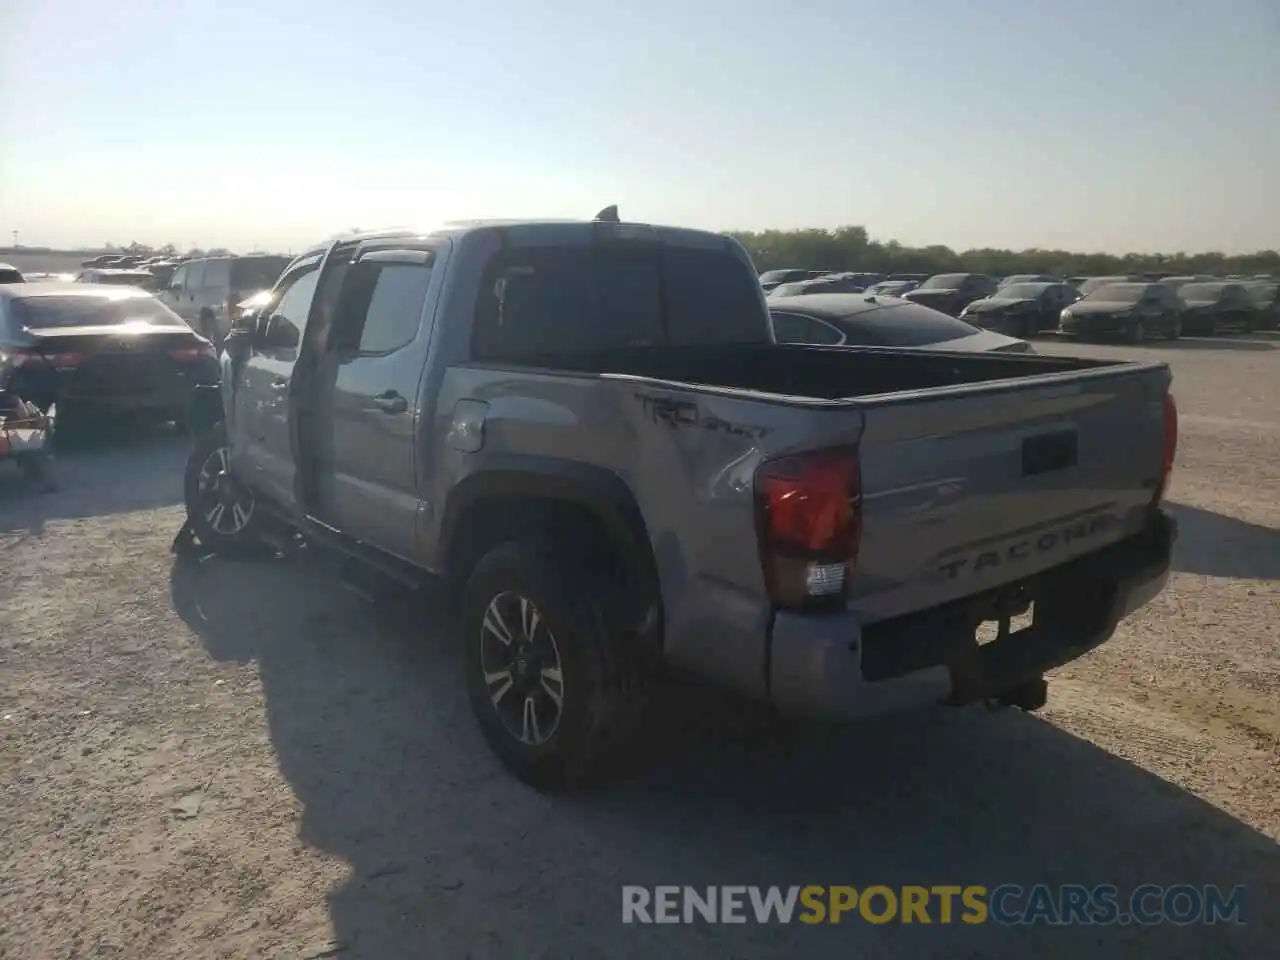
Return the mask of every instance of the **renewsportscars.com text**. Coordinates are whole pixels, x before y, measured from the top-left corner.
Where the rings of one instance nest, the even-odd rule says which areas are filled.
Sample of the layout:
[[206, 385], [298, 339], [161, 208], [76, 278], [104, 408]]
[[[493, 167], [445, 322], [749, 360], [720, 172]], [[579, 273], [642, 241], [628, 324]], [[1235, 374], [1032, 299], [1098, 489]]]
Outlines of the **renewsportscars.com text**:
[[1125, 925], [1245, 923], [1245, 889], [1239, 886], [1227, 890], [1214, 886], [1145, 884], [1123, 894], [1115, 885], [1004, 885], [990, 887], [978, 885], [830, 886], [623, 886], [622, 891], [622, 923], [690, 924], [695, 923], [832, 924], [850, 921], [876, 924]]

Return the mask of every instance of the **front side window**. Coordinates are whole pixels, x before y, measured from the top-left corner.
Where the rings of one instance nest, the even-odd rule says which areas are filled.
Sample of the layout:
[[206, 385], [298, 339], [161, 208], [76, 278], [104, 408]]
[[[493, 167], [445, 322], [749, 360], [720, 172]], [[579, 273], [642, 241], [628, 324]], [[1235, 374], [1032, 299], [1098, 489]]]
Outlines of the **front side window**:
[[337, 349], [355, 350], [363, 354], [386, 354], [402, 348], [412, 342], [418, 333], [432, 269], [431, 263], [359, 262], [349, 268], [337, 304], [332, 344]]

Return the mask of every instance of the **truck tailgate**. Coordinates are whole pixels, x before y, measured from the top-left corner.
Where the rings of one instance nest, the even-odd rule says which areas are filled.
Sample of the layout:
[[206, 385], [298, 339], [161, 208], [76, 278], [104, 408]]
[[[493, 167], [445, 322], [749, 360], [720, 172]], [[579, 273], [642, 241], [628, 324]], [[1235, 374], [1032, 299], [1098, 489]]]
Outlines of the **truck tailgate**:
[[863, 533], [850, 604], [869, 622], [912, 612], [1008, 584], [1103, 547], [1140, 529], [1162, 473], [1165, 398], [1171, 378], [1166, 365], [1134, 365], [1009, 382], [863, 398], [865, 421], [860, 447], [863, 478]]

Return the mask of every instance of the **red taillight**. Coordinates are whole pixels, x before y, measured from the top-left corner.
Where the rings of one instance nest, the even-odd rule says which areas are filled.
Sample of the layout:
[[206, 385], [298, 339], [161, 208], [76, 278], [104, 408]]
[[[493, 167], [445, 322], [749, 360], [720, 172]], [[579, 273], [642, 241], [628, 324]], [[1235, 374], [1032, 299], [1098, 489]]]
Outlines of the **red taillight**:
[[43, 356], [54, 366], [60, 368], [76, 367], [84, 361], [85, 357], [83, 353], [72, 351], [67, 352], [47, 353]]
[[177, 362], [192, 362], [202, 359], [216, 359], [216, 353], [212, 345], [207, 343], [181, 347], [170, 350], [168, 355]]
[[758, 535], [766, 583], [773, 601], [782, 606], [805, 606], [843, 602], [857, 557], [861, 533], [861, 474], [857, 448], [838, 447], [765, 461], [756, 472], [755, 487]]
[[1166, 394], [1163, 403], [1163, 444], [1161, 477], [1152, 500], [1152, 505], [1158, 505], [1167, 492], [1175, 459], [1178, 439], [1178, 413], [1175, 399], [1172, 394]]
[[16, 366], [29, 362], [44, 362], [59, 368], [78, 366], [85, 358], [84, 353], [71, 351], [57, 352], [42, 352], [33, 348], [16, 347], [0, 350], [0, 362], [6, 361]]

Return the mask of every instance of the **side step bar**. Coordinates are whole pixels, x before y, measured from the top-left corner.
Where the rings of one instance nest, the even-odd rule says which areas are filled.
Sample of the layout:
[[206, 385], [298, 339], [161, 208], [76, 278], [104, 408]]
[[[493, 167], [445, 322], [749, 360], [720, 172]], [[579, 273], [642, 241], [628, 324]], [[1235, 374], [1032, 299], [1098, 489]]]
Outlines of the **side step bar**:
[[371, 569], [409, 589], [418, 590], [434, 579], [431, 574], [373, 546], [349, 537], [313, 517], [298, 518], [272, 505], [259, 503], [259, 507], [276, 521], [280, 528], [263, 537], [272, 546], [286, 554], [297, 549], [297, 534], [308, 542], [333, 552], [366, 568]]

